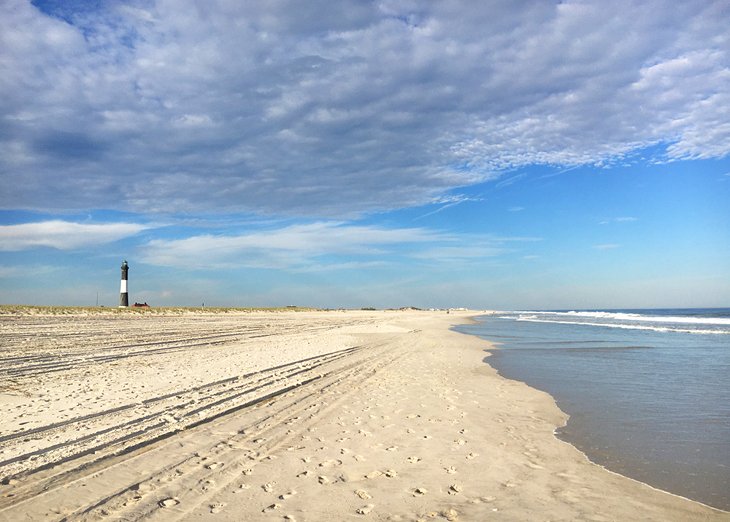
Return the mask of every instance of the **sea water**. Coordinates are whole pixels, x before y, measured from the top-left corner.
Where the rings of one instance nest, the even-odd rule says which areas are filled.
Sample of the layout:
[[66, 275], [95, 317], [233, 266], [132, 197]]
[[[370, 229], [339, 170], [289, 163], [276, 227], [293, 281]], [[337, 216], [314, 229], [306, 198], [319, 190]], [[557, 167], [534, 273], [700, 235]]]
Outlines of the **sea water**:
[[457, 329], [499, 343], [487, 361], [504, 376], [521, 381], [551, 394], [570, 418], [566, 426], [557, 431], [558, 436], [579, 448], [593, 461], [609, 469], [673, 493], [730, 511], [730, 309], [676, 309], [668, 310], [519, 311], [480, 317], [477, 324], [461, 326]]

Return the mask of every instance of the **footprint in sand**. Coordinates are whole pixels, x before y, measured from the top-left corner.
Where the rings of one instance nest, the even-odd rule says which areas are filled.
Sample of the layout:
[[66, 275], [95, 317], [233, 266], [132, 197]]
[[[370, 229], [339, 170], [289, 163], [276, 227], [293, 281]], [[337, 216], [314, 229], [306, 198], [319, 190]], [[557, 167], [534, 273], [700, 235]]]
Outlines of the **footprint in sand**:
[[168, 497], [158, 502], [158, 505], [163, 508], [167, 508], [172, 507], [179, 504], [180, 502], [179, 500], [173, 497]]
[[261, 487], [265, 492], [269, 493], [273, 491], [275, 484], [276, 483], [266, 483], [261, 486]]
[[329, 478], [325, 476], [319, 476], [318, 479], [319, 484], [324, 485], [328, 484], [331, 482]]
[[394, 478], [398, 476], [397, 472], [396, 471], [392, 469], [388, 469], [383, 473], [386, 477], [390, 478]]
[[268, 513], [276, 510], [280, 508], [282, 506], [280, 505], [275, 503], [268, 506], [261, 511], [264, 513]]
[[375, 505], [373, 504], [367, 504], [367, 505], [357, 509], [355, 513], [362, 515], [366, 515], [368, 514], [374, 509]]
[[297, 494], [297, 492], [293, 490], [290, 490], [289, 492], [282, 494], [279, 497], [280, 500], [286, 500]]
[[354, 492], [360, 499], [367, 500], [372, 498], [372, 496], [364, 490], [359, 489], [354, 491]]
[[416, 463], [420, 461], [421, 461], [421, 457], [411, 456], [406, 459], [409, 463]]
[[415, 497], [424, 496], [428, 491], [424, 488], [418, 487], [420, 488], [415, 488], [412, 493], [413, 496]]
[[329, 468], [334, 467], [342, 465], [342, 460], [336, 459], [331, 459], [320, 463], [318, 467]]
[[457, 473], [457, 468], [453, 466], [447, 466], [449, 467], [444, 468], [447, 474], [453, 474]]
[[478, 453], [470, 452], [466, 457], [466, 459], [471, 460], [476, 458], [480, 455]]
[[210, 511], [210, 513], [214, 514], [218, 513], [222, 511], [226, 504], [225, 503], [217, 502], [219, 503], [214, 503], [209, 505]]
[[448, 492], [450, 495], [454, 495], [460, 493], [462, 490], [462, 486], [458, 484], [453, 484], [449, 486]]

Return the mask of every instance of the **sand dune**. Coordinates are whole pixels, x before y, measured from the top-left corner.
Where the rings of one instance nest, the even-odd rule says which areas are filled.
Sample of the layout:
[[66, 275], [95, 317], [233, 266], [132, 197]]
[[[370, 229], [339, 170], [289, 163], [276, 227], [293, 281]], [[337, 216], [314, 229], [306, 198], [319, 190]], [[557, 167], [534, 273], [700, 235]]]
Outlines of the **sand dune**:
[[6, 315], [1, 317], [0, 402], [0, 520], [269, 520], [675, 520], [730, 520], [730, 514], [664, 493], [595, 466], [573, 447], [554, 438], [553, 431], [566, 420], [548, 395], [500, 377], [483, 362], [485, 342], [450, 331], [449, 325], [468, 320], [469, 312], [334, 312], [147, 314]]

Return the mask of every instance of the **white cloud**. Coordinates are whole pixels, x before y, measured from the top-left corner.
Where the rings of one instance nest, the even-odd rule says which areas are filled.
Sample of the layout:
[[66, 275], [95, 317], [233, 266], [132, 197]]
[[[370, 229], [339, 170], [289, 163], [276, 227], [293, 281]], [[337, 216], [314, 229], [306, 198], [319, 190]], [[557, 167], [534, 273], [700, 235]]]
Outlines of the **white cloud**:
[[619, 248], [622, 245], [616, 244], [611, 244], [598, 244], [593, 246], [594, 249], [599, 250], [611, 250]]
[[630, 216], [622, 216], [618, 217], [606, 219], [600, 222], [601, 225], [605, 225], [613, 223], [627, 223], [634, 222], [638, 221], [638, 218]]
[[465, 202], [475, 202], [482, 201], [482, 199], [477, 197], [471, 197], [461, 194], [456, 194], [437, 198], [430, 203], [436, 204], [440, 204], [441, 206], [432, 211], [417, 217], [416, 219], [421, 219], [441, 212], [447, 209], [461, 204]]
[[427, 249], [414, 255], [417, 258], [437, 261], [442, 262], [446, 261], [450, 264], [471, 260], [498, 256], [510, 251], [496, 244], [492, 245], [486, 245], [474, 245], [444, 246], [436, 247]]
[[0, 265], [0, 278], [18, 278], [35, 277], [41, 274], [48, 274], [60, 270], [60, 267], [48, 265], [32, 264], [34, 265]]
[[291, 271], [302, 273], [313, 273], [322, 272], [328, 274], [332, 274], [333, 271], [340, 271], [356, 270], [358, 271], [385, 268], [391, 266], [391, 262], [375, 260], [373, 261], [356, 261], [340, 263], [326, 263], [314, 264], [298, 267]]
[[76, 223], [58, 220], [40, 222], [0, 226], [0, 251], [18, 251], [41, 247], [48, 247], [63, 250], [71, 250], [101, 244], [110, 243], [136, 234], [150, 227], [146, 225], [127, 223], [106, 223], [98, 224]]
[[234, 269], [244, 267], [289, 270], [299, 272], [313, 272], [327, 270], [356, 270], [385, 268], [407, 263], [422, 263], [434, 266], [473, 262], [514, 252], [515, 247], [508, 244], [541, 241], [538, 237], [504, 237], [485, 235], [463, 234], [458, 235], [424, 228], [386, 228], [381, 226], [348, 224], [337, 222], [318, 222], [309, 224], [288, 226], [282, 228], [231, 235], [204, 234], [181, 239], [153, 239], [141, 247], [140, 261], [154, 265], [192, 269]]
[[489, 235], [463, 234], [452, 244], [442, 244], [427, 247], [413, 254], [414, 258], [451, 266], [483, 261], [485, 259], [511, 254], [517, 250], [516, 244], [543, 241], [538, 237], [516, 237]]
[[[148, 264], [196, 269], [251, 267], [268, 268], [307, 269], [319, 265], [314, 260], [322, 256], [383, 256], [390, 253], [390, 249], [410, 245], [455, 240], [450, 235], [421, 228], [400, 228], [390, 229], [373, 226], [347, 225], [335, 222], [320, 222], [310, 224], [294, 225], [278, 229], [234, 235], [200, 235], [182, 239], [167, 240], [155, 239], [143, 246], [141, 259]], [[373, 261], [328, 262], [328, 266], [339, 269], [356, 268]]]
[[243, 212], [341, 217], [432, 202], [457, 187], [497, 178], [506, 171], [532, 164], [559, 165], [610, 164], [647, 145], [667, 145], [664, 160], [725, 157], [730, 151], [730, 63], [727, 31], [730, 15], [723, 2], [542, 2], [328, 2], [208, 3], [204, 9], [194, 0], [152, 0], [141, 7], [112, 3], [50, 4], [45, 14], [26, 0], [11, 0], [0, 3], [0, 174], [21, 181], [5, 184], [0, 196], [1, 208], [64, 209], [107, 208], [149, 212]]

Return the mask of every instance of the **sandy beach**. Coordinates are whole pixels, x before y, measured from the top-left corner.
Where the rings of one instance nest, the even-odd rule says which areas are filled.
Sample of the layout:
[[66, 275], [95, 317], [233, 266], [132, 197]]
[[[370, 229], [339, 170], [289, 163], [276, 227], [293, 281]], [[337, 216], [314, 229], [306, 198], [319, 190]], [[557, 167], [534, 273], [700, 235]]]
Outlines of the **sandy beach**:
[[567, 420], [549, 395], [501, 377], [483, 361], [487, 342], [449, 330], [451, 326], [469, 321], [475, 312], [376, 311], [122, 312], [54, 314], [33, 310], [0, 314], [0, 479], [0, 520], [291, 520], [302, 521], [381, 520], [730, 520], [730, 514], [663, 492], [593, 465], [580, 451], [556, 438], [553, 431]]

